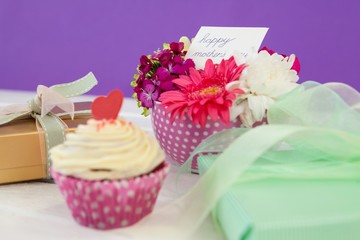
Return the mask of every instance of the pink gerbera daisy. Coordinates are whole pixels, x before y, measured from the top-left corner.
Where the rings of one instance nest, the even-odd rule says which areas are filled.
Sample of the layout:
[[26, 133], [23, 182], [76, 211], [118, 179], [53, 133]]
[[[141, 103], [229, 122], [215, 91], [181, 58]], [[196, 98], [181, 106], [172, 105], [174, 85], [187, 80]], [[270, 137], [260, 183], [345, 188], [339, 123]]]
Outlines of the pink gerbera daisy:
[[245, 66], [244, 64], [239, 66], [236, 63], [232, 56], [229, 60], [222, 60], [220, 64], [214, 64], [211, 59], [207, 60], [204, 70], [200, 70], [198, 71], [191, 67], [189, 71], [189, 76], [182, 75], [172, 81], [181, 89], [162, 93], [159, 99], [163, 105], [167, 106], [167, 112], [171, 112], [171, 121], [173, 122], [177, 116], [181, 120], [183, 120], [185, 113], [190, 117], [195, 124], [199, 124], [203, 127], [205, 126], [208, 115], [214, 121], [220, 119], [227, 124], [230, 122], [230, 113], [229, 109], [232, 105], [233, 100], [236, 98], [236, 94], [240, 94], [245, 93], [239, 89], [228, 91], [225, 88], [226, 84], [239, 78]]

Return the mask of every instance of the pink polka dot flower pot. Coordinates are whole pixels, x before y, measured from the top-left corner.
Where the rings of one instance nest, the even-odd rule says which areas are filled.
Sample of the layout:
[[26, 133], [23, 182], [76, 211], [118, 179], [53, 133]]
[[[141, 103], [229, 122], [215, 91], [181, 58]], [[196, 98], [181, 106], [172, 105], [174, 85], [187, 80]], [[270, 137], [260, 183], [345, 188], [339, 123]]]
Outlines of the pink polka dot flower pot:
[[151, 213], [155, 204], [159, 192], [171, 165], [165, 161], [158, 167], [150, 173], [141, 176], [128, 179], [116, 180], [88, 180], [64, 175], [56, 171], [52, 170], [52, 175], [61, 192], [64, 197], [73, 217], [77, 223], [83, 226], [104, 230], [126, 227], [135, 224], [147, 215]]
[[[239, 120], [226, 124], [221, 121], [213, 121], [209, 118], [204, 128], [198, 124], [194, 124], [186, 115], [181, 122], [178, 118], [173, 122], [171, 124], [170, 117], [170, 113], [166, 113], [166, 107], [157, 102], [152, 110], [151, 116], [152, 124], [155, 136], [161, 147], [165, 152], [168, 160], [177, 165], [182, 165], [189, 157], [195, 148], [205, 139], [214, 133], [228, 128], [241, 127], [241, 121]], [[192, 169], [197, 170], [197, 162], [193, 160]]]
[[[256, 90], [263, 90], [263, 82], [255, 86], [255, 93], [247, 82], [248, 76], [253, 71], [244, 71], [249, 65], [242, 61], [236, 61], [234, 56], [214, 62], [213, 59], [207, 59], [204, 66], [197, 66], [191, 58], [185, 58], [186, 53], [185, 42], [173, 42], [151, 55], [141, 56], [137, 74], [134, 75], [134, 80], [131, 84], [134, 88], [134, 96], [138, 101], [138, 106], [143, 107], [143, 115], [147, 116], [150, 109], [154, 132], [159, 144], [166, 153], [167, 159], [179, 165], [183, 164], [189, 157], [195, 148], [206, 138], [216, 132], [229, 128], [241, 126], [240, 117], [249, 128], [254, 125], [248, 123], [258, 121], [273, 100], [266, 96], [257, 96]], [[251, 84], [255, 81], [259, 74], [255, 70]], [[197, 169], [196, 159], [193, 159], [193, 169]], [[251, 104], [247, 100], [251, 96]], [[270, 53], [264, 53], [268, 58]], [[257, 120], [252, 121], [253, 116]], [[266, 73], [271, 71], [265, 69]], [[255, 109], [255, 114], [251, 113]], [[237, 119], [234, 123], [233, 119]]]

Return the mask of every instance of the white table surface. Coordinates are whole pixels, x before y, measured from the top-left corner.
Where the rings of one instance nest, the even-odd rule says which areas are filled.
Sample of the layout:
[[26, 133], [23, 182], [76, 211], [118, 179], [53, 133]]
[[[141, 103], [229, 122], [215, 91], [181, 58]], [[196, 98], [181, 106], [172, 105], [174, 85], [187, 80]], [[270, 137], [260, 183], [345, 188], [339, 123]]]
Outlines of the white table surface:
[[[55, 184], [46, 183], [38, 181], [19, 183], [0, 185], [0, 238], [5, 240], [18, 239], [99, 239], [103, 240], [112, 239], [131, 239], [125, 237], [120, 230], [103, 231], [99, 231], [83, 227], [77, 224], [72, 218], [64, 200]], [[123, 105], [120, 116], [121, 116], [143, 128], [147, 131], [152, 132], [150, 118], [146, 118], [140, 115], [140, 111], [137, 107], [134, 99], [125, 99]], [[173, 166], [169, 174], [159, 195], [155, 210], [171, 202], [178, 197], [175, 188], [175, 183], [177, 167]], [[0, 89], [0, 106], [15, 103], [23, 103], [34, 96], [35, 92], [30, 92], [16, 91]], [[196, 239], [222, 239], [215, 229], [209, 216], [193, 238]], [[189, 189], [199, 176], [195, 175], [190, 175], [183, 179], [181, 183]], [[74, 101], [85, 101], [92, 100], [95, 96], [82, 96], [74, 98]]]

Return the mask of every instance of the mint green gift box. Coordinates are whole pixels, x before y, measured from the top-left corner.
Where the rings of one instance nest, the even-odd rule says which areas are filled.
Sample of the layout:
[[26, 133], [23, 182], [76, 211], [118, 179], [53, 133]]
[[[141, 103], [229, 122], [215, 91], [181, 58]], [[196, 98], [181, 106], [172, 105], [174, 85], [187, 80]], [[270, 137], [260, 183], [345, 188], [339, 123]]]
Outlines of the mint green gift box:
[[313, 82], [306, 82], [289, 94], [278, 100], [268, 111], [269, 126], [264, 126], [254, 129], [233, 129], [214, 135], [207, 139], [196, 149], [194, 154], [216, 152], [212, 155], [199, 155], [198, 162], [201, 178], [207, 183], [207, 189], [203, 188], [205, 205], [207, 199], [216, 199], [216, 204], [211, 208], [214, 221], [227, 239], [236, 240], [360, 240], [360, 95], [358, 91], [340, 83], [331, 83], [323, 85]]
[[[292, 180], [270, 179], [264, 179], [253, 181], [235, 184], [221, 197], [213, 211], [214, 220], [222, 230], [227, 239], [232, 240], [301, 240], [325, 240], [360, 239], [360, 185], [359, 180], [308, 180], [296, 179]], [[211, 156], [200, 156], [198, 160], [200, 173], [203, 174], [211, 165], [217, 156], [212, 154]]]

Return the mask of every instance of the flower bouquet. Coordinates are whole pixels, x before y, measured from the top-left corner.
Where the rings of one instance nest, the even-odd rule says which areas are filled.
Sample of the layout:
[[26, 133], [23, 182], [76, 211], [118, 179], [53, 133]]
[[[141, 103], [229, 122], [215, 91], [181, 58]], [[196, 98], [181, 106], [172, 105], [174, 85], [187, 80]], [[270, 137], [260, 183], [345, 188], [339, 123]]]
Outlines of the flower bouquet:
[[163, 49], [155, 51], [152, 55], [141, 56], [139, 65], [132, 84], [134, 91], [133, 97], [138, 100], [138, 106], [143, 108], [143, 115], [147, 116], [151, 113], [152, 123], [155, 135], [170, 160], [179, 164], [184, 163], [198, 144], [204, 139], [215, 132], [234, 127], [252, 127], [266, 123], [266, 111], [279, 97], [295, 88], [297, 84], [300, 67], [299, 61], [295, 55], [285, 56], [264, 48], [259, 51], [254, 51], [245, 57], [240, 54], [236, 54], [228, 59], [223, 59], [218, 63], [214, 63], [212, 59], [207, 60], [204, 69], [197, 69], [192, 59], [185, 57], [191, 41], [183, 36], [180, 41], [169, 44], [164, 44]]

